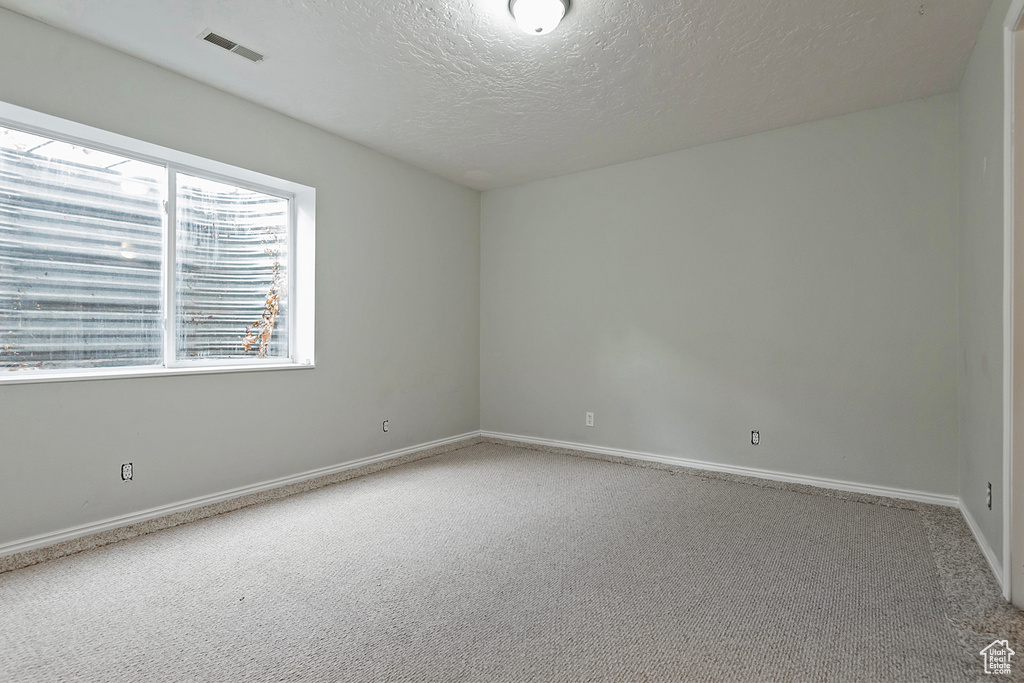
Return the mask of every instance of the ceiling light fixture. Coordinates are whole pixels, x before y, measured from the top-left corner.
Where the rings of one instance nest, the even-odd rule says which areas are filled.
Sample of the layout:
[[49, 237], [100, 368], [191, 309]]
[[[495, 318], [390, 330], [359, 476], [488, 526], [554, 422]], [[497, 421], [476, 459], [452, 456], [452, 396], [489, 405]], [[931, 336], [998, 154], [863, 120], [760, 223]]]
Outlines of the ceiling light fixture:
[[568, 9], [569, 0], [509, 0], [509, 10], [519, 26], [524, 32], [533, 35], [539, 35], [548, 33], [556, 28]]

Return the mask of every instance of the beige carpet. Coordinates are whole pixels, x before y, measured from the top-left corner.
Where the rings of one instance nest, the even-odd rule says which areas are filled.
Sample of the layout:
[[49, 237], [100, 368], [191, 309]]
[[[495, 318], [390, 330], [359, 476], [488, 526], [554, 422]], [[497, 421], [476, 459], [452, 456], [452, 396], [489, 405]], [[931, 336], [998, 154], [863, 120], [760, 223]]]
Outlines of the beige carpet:
[[964, 552], [953, 515], [921, 505], [883, 505], [683, 473], [484, 443], [352, 480], [0, 575], [0, 681], [379, 681], [755, 681], [951, 681], [984, 679], [979, 656], [962, 629], [985, 611], [959, 605], [949, 591], [958, 578], [955, 554]]

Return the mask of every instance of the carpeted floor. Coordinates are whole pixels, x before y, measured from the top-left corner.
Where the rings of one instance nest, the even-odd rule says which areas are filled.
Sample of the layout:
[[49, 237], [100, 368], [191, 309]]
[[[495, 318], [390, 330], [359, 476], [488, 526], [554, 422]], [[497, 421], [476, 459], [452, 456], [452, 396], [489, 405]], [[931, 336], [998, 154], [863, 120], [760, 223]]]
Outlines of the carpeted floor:
[[636, 466], [483, 442], [453, 452], [0, 575], [0, 681], [379, 681], [943, 681], [984, 680], [978, 643], [995, 634], [1023, 647], [1020, 613], [1004, 604], [959, 514], [953, 510], [746, 481], [670, 468]]

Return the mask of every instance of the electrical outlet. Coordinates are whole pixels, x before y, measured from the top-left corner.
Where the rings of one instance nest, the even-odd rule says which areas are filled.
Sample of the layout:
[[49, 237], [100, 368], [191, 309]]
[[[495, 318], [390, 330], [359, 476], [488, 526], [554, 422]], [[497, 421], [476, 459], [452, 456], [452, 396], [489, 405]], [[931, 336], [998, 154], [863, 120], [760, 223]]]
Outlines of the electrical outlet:
[[122, 481], [129, 481], [133, 480], [133, 463], [124, 463], [121, 467], [121, 477]]
[[594, 427], [594, 412], [586, 412], [585, 421], [585, 425], [588, 427]]
[[382, 423], [382, 430], [385, 434], [389, 432], [389, 420], [384, 420]]
[[987, 507], [990, 511], [992, 508], [992, 485], [990, 481], [987, 485]]
[[759, 445], [759, 430], [752, 430], [751, 435], [751, 445]]

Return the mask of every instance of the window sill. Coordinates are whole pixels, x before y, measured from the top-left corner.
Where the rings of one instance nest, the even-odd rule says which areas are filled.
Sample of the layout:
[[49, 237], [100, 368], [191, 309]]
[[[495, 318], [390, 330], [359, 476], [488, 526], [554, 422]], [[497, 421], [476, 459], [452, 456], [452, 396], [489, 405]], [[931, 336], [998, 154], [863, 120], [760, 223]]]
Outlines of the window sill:
[[17, 372], [0, 370], [0, 385], [96, 380], [211, 374], [269, 371], [315, 369], [315, 364], [299, 364], [290, 362], [243, 365], [208, 365], [192, 367], [173, 367], [111, 368], [56, 372], [26, 370]]

